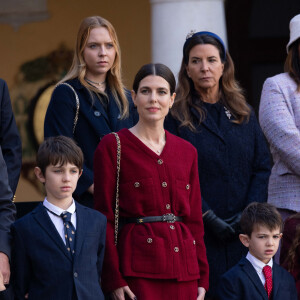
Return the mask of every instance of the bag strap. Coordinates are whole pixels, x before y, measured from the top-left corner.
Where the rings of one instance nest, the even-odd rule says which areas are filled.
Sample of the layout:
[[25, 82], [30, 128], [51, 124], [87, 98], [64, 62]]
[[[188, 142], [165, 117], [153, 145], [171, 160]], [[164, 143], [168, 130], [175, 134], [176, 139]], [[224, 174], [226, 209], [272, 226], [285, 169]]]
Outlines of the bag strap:
[[118, 234], [119, 222], [119, 188], [120, 170], [121, 151], [121, 144], [120, 139], [117, 133], [113, 132], [110, 134], [114, 134], [117, 144], [117, 169], [116, 188], [115, 209], [115, 231], [114, 229], [115, 237], [115, 245], [117, 245]]
[[76, 104], [76, 111], [73, 124], [73, 136], [75, 131], [75, 130], [78, 120], [80, 104], [78, 95], [77, 94], [73, 87], [69, 84], [65, 82], [61, 83], [60, 83], [56, 85], [56, 87], [60, 85], [65, 85], [69, 87], [73, 92], [75, 96]]

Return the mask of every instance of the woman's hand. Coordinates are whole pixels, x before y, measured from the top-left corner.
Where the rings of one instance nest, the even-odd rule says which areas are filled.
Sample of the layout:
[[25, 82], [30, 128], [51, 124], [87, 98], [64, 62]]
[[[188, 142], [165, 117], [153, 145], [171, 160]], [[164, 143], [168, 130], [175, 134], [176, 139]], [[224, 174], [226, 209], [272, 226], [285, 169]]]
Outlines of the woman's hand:
[[206, 291], [203, 287], [198, 287], [198, 295], [197, 300], [204, 300], [205, 295]]
[[[129, 298], [133, 300], [137, 300], [137, 299], [133, 293], [128, 286], [127, 286], [116, 289], [112, 292], [111, 296], [113, 300], [125, 300], [125, 292], [129, 297]], [[200, 298], [201, 300], [203, 299], [201, 298]], [[204, 297], [203, 298], [204, 300]]]
[[94, 194], [94, 184], [92, 184], [87, 190], [89, 193]]
[[2, 291], [6, 289], [5, 285], [4, 287], [3, 276], [1, 272], [0, 271], [0, 291]]

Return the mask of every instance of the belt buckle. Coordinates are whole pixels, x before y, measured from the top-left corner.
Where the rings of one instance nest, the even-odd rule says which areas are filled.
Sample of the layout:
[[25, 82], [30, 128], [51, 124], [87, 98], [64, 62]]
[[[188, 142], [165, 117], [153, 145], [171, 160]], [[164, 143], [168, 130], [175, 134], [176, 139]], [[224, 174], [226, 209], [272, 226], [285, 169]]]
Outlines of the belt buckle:
[[176, 216], [172, 213], [166, 213], [168, 214], [164, 214], [163, 217], [163, 221], [169, 223], [175, 223], [175, 220]]

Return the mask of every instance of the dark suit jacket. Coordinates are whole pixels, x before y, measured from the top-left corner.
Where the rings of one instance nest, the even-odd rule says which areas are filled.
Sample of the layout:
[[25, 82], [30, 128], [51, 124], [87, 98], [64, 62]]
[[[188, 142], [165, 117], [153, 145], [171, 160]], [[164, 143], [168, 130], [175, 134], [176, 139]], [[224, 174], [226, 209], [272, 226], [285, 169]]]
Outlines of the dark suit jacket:
[[[242, 258], [239, 263], [223, 275], [220, 281], [219, 287], [217, 291], [217, 300], [268, 300], [267, 293], [259, 277], [251, 263], [246, 258]], [[284, 269], [274, 262], [273, 267], [273, 281], [272, 300], [297, 300], [297, 293], [293, 277]]]
[[21, 169], [22, 159], [22, 148], [21, 141], [13, 113], [9, 93], [8, 88], [4, 80], [0, 79], [0, 145], [2, 149], [3, 156], [6, 163], [9, 181], [10, 186], [13, 193], [15, 193], [17, 186]]
[[4, 253], [10, 257], [10, 245], [11, 243], [10, 228], [15, 219], [15, 215], [16, 211], [14, 203], [12, 201], [13, 195], [9, 185], [7, 172], [6, 165], [4, 159], [2, 155], [1, 146], [0, 149], [0, 252]]
[[72, 294], [75, 289], [78, 300], [100, 300], [104, 298], [100, 285], [100, 278], [105, 247], [106, 227], [106, 218], [100, 213], [76, 203], [76, 214], [77, 218], [75, 251], [74, 262], [72, 259], [55, 227], [42, 204], [22, 218], [16, 221], [12, 227], [13, 239], [12, 279], [15, 295], [15, 299], [20, 299], [24, 300], [24, 294], [29, 293], [29, 299], [40, 300], [44, 300], [73, 299]]
[[79, 116], [74, 135], [73, 134], [73, 127], [76, 108], [76, 103], [73, 91], [67, 86], [61, 85], [56, 88], [53, 93], [46, 114], [44, 128], [44, 133], [45, 137], [61, 135], [67, 136], [73, 138], [82, 150], [84, 155], [84, 160], [83, 173], [78, 182], [74, 195], [81, 196], [93, 183], [93, 159], [95, 150], [103, 136], [113, 131], [116, 132], [123, 128], [129, 128], [133, 126], [135, 122], [133, 118], [135, 110], [128, 90], [128, 100], [130, 104], [130, 117], [123, 120], [120, 119], [120, 112], [110, 91], [108, 91], [108, 109], [106, 111], [98, 98], [94, 94], [94, 100], [92, 100], [88, 90], [80, 83], [78, 79], [68, 81], [75, 90], [79, 98], [80, 103]]

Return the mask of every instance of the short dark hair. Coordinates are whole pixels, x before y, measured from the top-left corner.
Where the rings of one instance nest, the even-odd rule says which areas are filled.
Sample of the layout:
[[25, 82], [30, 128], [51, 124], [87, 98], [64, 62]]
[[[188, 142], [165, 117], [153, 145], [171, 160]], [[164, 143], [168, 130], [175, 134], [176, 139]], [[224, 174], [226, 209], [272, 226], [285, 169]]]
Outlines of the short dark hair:
[[276, 207], [268, 203], [263, 203], [253, 202], [246, 207], [243, 212], [241, 218], [240, 223], [242, 232], [250, 237], [253, 231], [255, 226], [259, 225], [264, 226], [271, 230], [277, 229], [279, 227], [282, 232], [282, 224], [283, 224], [281, 216]]
[[140, 83], [145, 77], [153, 75], [155, 76], [159, 76], [166, 80], [169, 84], [170, 89], [170, 93], [173, 94], [175, 91], [176, 85], [176, 81], [174, 75], [170, 69], [165, 65], [163, 64], [157, 63], [155, 64], [151, 63], [149, 64], [143, 65], [139, 70], [136, 75], [133, 84], [133, 89], [135, 93], [137, 93], [139, 86]]
[[68, 163], [75, 165], [81, 171], [83, 164], [83, 160], [84, 160], [82, 151], [71, 138], [63, 136], [57, 136], [55, 137], [50, 137], [45, 140], [40, 146], [38, 150], [36, 161], [37, 165], [41, 170], [42, 174], [45, 175], [45, 171], [47, 166], [60, 164], [61, 165]]

